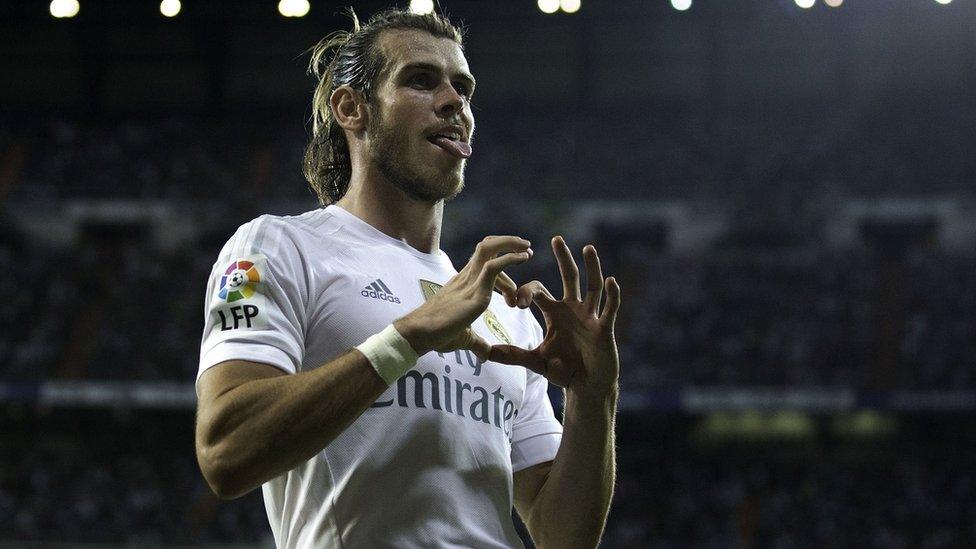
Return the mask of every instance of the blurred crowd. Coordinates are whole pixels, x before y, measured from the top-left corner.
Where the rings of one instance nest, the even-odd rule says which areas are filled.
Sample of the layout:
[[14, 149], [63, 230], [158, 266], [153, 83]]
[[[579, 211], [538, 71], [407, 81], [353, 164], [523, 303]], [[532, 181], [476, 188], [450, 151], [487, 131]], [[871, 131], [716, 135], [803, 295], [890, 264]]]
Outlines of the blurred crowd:
[[309, 193], [296, 180], [300, 181], [301, 125], [289, 132], [273, 124], [218, 123], [178, 117], [147, 121], [127, 120], [84, 123], [65, 119], [31, 122], [6, 128], [8, 148], [18, 159], [18, 176], [11, 189], [10, 200], [23, 202], [60, 200], [76, 198], [93, 199], [175, 201], [214, 201], [237, 209], [251, 202], [275, 197], [282, 193], [290, 197], [308, 197]]
[[[484, 234], [520, 231], [541, 243], [555, 230], [575, 223], [562, 203], [609, 199], [640, 204], [665, 199], [727, 203], [747, 216], [763, 211], [771, 224], [744, 241], [731, 233], [696, 251], [675, 250], [640, 226], [592, 235], [607, 269], [619, 279], [627, 298], [617, 325], [625, 391], [700, 386], [840, 386], [861, 389], [976, 389], [976, 251], [949, 251], [928, 240], [892, 248], [867, 242], [848, 248], [827, 247], [818, 227], [788, 226], [797, 205], [817, 196], [969, 195], [976, 170], [970, 126], [976, 102], [950, 106], [886, 101], [848, 112], [825, 105], [766, 104], [716, 108], [686, 105], [613, 107], [583, 116], [573, 109], [485, 106], [476, 110], [479, 122], [460, 211], [477, 213], [445, 221], [455, 237], [444, 244], [458, 266]], [[237, 225], [281, 204], [315, 207], [299, 170], [306, 135], [300, 121], [169, 119], [88, 121], [49, 119], [0, 121], [0, 341], [0, 382], [56, 379], [193, 381], [197, 370], [206, 280], [220, 247]], [[859, 460], [826, 445], [815, 452], [760, 459], [751, 447], [713, 454], [686, 447], [666, 451], [628, 444], [622, 431], [620, 482], [606, 537], [606, 547], [976, 547], [976, 477], [965, 453], [934, 456], [908, 442]], [[0, 414], [5, 436], [0, 448], [0, 540], [171, 543], [268, 541], [269, 532], [259, 492], [229, 503], [216, 500], [204, 483], [193, 458], [191, 414], [176, 413], [164, 421], [115, 411], [101, 422], [40, 424], [9, 407]], [[186, 245], [161, 247], [135, 225], [84, 226], [70, 246], [38, 241], [7, 215], [20, 207], [62, 208], [69, 201], [128, 200], [182, 206], [213, 205], [214, 216], [192, 221], [207, 225]], [[520, 282], [538, 278], [553, 290], [560, 286], [554, 263], [541, 256], [513, 274]], [[522, 202], [556, 203], [535, 220], [522, 214]]]
[[690, 258], [666, 254], [646, 260], [627, 287], [639, 289], [624, 332], [624, 362], [633, 369], [633, 385], [659, 387], [701, 385], [843, 386], [876, 389], [947, 389], [972, 388], [976, 383], [974, 335], [976, 331], [976, 276], [976, 255], [961, 256], [932, 250], [915, 252], [893, 260], [852, 251], [841, 252], [814, 248], [795, 250], [724, 250]]
[[[0, 449], [0, 540], [106, 543], [136, 543], [157, 547], [160, 543], [259, 542], [270, 534], [259, 489], [229, 504], [217, 499], [205, 484], [196, 463], [191, 439], [192, 414], [179, 414], [164, 420], [143, 415], [137, 422], [99, 411], [93, 424], [91, 417], [82, 425], [64, 418], [58, 424], [26, 422], [6, 427], [5, 443]], [[72, 412], [61, 412], [62, 419]]]
[[[625, 287], [627, 300], [618, 325], [625, 388], [674, 388], [691, 385], [842, 386], [866, 389], [970, 389], [976, 387], [976, 276], [976, 254], [961, 255], [937, 250], [916, 250], [893, 259], [853, 250], [841, 251], [806, 245], [798, 248], [740, 249], [725, 246], [704, 253], [648, 252], [631, 244], [599, 243], [608, 267]], [[196, 372], [202, 326], [205, 284], [221, 243], [163, 252], [128, 233], [95, 234], [69, 251], [44, 250], [10, 233], [0, 240], [0, 284], [17, 290], [0, 302], [0, 379], [11, 380], [75, 379], [192, 380]], [[541, 259], [537, 265], [516, 275], [523, 282], [535, 277], [558, 289], [555, 266]], [[458, 265], [469, 251], [458, 249], [453, 255]]]
[[[606, 104], [598, 110], [576, 108], [572, 105], [475, 105], [476, 125], [465, 196], [498, 204], [526, 197], [545, 200], [677, 198], [714, 201], [761, 202], [774, 197], [802, 198], [824, 193], [861, 196], [969, 193], [976, 168], [969, 121], [976, 117], [976, 108], [968, 97], [938, 97], [939, 101], [915, 97], [887, 97], [845, 102], [845, 108], [823, 100], [769, 100], [728, 105], [705, 105], [677, 100], [662, 104]], [[219, 119], [180, 116], [156, 118], [83, 121], [56, 117], [0, 120], [0, 140], [5, 162], [17, 165], [15, 180], [6, 189], [13, 200], [47, 200], [79, 197], [219, 201], [238, 209], [260, 211], [266, 202], [288, 198], [313, 200], [300, 173], [301, 158], [311, 127], [300, 115], [272, 116], [248, 113]]]
[[[0, 378], [22, 380], [53, 378], [192, 379], [196, 368], [204, 287], [213, 259], [235, 226], [283, 203], [307, 210], [316, 204], [299, 171], [306, 135], [299, 120], [227, 118], [172, 118], [86, 121], [57, 118], [0, 122], [0, 203], [5, 209], [107, 199], [212, 207], [216, 215], [195, 221], [208, 224], [208, 236], [176, 251], [158, 249], [135, 230], [87, 231], [71, 247], [39, 246], [0, 217], [0, 281], [6, 289], [0, 302]], [[714, 110], [675, 102], [668, 105], [608, 106], [597, 119], [555, 108], [481, 106], [466, 190], [458, 201], [473, 215], [445, 221], [452, 234], [464, 235], [445, 244], [459, 266], [482, 235], [524, 231], [544, 239], [558, 226], [572, 226], [571, 211], [557, 206], [532, 219], [521, 212], [522, 201], [586, 204], [586, 199], [642, 201], [677, 198], [730, 204], [745, 219], [759, 214], [781, 224], [793, 221], [794, 207], [813, 196], [940, 194], [967, 195], [976, 169], [965, 122], [973, 104], [932, 105], [915, 101], [912, 109], [895, 109], [896, 99], [848, 112], [822, 104], [746, 104]], [[597, 236], [599, 249], [624, 286], [627, 298], [619, 331], [628, 388], [698, 385], [839, 385], [866, 388], [974, 388], [974, 264], [976, 254], [949, 253], [928, 245], [891, 257], [861, 249], [835, 250], [820, 245], [817, 227], [787, 247], [776, 243], [778, 227], [768, 230], [769, 244], [742, 246], [723, 241], [697, 253], [674, 252], [665, 246], [648, 246], [638, 228], [629, 239]], [[557, 286], [554, 265], [540, 262], [531, 276]], [[610, 125], [614, 131], [596, 138], [592, 130]]]
[[867, 547], [887, 549], [969, 547], [976, 543], [976, 475], [971, 467], [948, 461], [918, 459], [907, 456], [878, 456], [870, 463], [852, 463], [819, 454], [817, 460], [768, 461], [733, 452], [720, 458], [704, 459], [700, 456], [671, 456], [664, 462], [649, 460], [621, 471], [614, 510], [605, 539], [607, 547], [708, 548], [735, 547], [761, 547], [766, 548]]
[[[717, 446], [702, 445], [668, 446], [668, 433], [650, 430], [639, 436], [626, 429], [621, 434], [618, 485], [603, 545], [608, 548], [751, 547], [834, 547], [923, 548], [972, 547], [976, 539], [976, 472], [964, 455], [954, 453], [951, 443], [920, 447], [905, 439], [887, 443], [834, 441], [810, 446], [775, 443]], [[21, 416], [19, 426], [4, 425], [11, 443], [0, 448], [0, 540], [162, 544], [199, 543], [269, 543], [270, 532], [259, 490], [233, 501], [219, 501], [209, 491], [197, 469], [189, 433], [192, 413], [162, 416], [145, 413], [132, 415], [96, 411], [81, 413], [59, 412], [38, 423], [35, 418]], [[692, 432], [691, 424], [677, 418], [668, 429]], [[41, 439], [31, 434], [36, 429], [49, 433]]]
[[10, 381], [33, 381], [52, 379], [192, 380], [197, 364], [199, 340], [202, 329], [202, 294], [213, 258], [194, 253], [166, 256], [124, 236], [94, 237], [73, 250], [48, 250], [8, 233], [9, 240], [0, 245], [0, 280], [9, 290], [10, 297], [0, 301], [0, 358], [3, 362], [0, 378]]

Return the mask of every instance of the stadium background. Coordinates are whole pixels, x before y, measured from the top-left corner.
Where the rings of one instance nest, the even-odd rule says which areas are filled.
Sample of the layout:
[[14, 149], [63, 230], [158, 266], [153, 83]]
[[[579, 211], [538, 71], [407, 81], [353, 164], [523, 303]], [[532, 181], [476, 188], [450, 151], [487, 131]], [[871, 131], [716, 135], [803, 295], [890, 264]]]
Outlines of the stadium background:
[[[593, 241], [625, 292], [618, 333], [623, 368], [619, 424], [619, 484], [605, 538], [605, 547], [976, 547], [976, 317], [976, 153], [976, 5], [970, 0], [696, 0], [683, 12], [666, 0], [584, 1], [576, 13], [543, 14], [534, 0], [494, 2], [443, 1], [451, 14], [469, 25], [467, 55], [479, 83], [474, 105], [478, 128], [464, 194], [447, 208], [443, 246], [458, 262], [484, 234], [524, 234], [538, 242], [562, 232], [576, 248]], [[267, 546], [271, 539], [258, 490], [234, 502], [215, 499], [199, 475], [192, 448], [194, 393], [205, 279], [221, 245], [237, 225], [263, 212], [294, 213], [316, 206], [299, 170], [313, 85], [302, 52], [330, 30], [349, 27], [339, 3], [313, 0], [305, 17], [281, 17], [274, 0], [185, 2], [176, 18], [163, 17], [156, 1], [82, 0], [76, 17], [54, 19], [46, 2], [7, 2], [0, 13], [0, 546], [49, 544]], [[552, 255], [543, 253], [510, 274], [557, 286]], [[355, 1], [351, 4], [365, 17], [387, 4]]]

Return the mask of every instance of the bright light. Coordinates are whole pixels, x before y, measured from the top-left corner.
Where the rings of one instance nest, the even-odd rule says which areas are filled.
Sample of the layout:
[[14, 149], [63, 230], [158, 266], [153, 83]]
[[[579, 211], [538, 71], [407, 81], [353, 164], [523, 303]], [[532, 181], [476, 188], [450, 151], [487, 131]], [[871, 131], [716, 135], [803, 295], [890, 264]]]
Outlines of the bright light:
[[815, 0], [794, 0], [797, 6], [801, 8], [806, 9], [810, 8], [815, 4]]
[[671, 4], [673, 8], [680, 11], [684, 11], [688, 10], [691, 6], [693, 0], [671, 0]]
[[52, 0], [49, 7], [51, 15], [56, 18], [68, 18], [76, 16], [80, 10], [80, 6], [78, 0]]
[[281, 14], [286, 17], [303, 17], [310, 11], [310, 5], [308, 0], [281, 0], [278, 4], [278, 9]]
[[842, 5], [843, 4], [843, 0], [824, 0], [825, 4], [826, 4], [831, 7], [838, 7]]
[[560, 0], [560, 7], [564, 12], [569, 13], [575, 13], [580, 9], [581, 5], [581, 0]]
[[433, 0], [411, 0], [409, 8], [410, 12], [417, 14], [427, 14], [432, 13], [434, 9], [434, 5]]
[[159, 7], [161, 14], [167, 17], [174, 17], [180, 12], [181, 8], [181, 2], [178, 0], [162, 0]]
[[935, 0], [939, 3], [945, 5], [949, 4], [952, 0]]
[[538, 0], [537, 4], [539, 8], [543, 13], [550, 14], [554, 13], [559, 10], [560, 4], [560, 0]]

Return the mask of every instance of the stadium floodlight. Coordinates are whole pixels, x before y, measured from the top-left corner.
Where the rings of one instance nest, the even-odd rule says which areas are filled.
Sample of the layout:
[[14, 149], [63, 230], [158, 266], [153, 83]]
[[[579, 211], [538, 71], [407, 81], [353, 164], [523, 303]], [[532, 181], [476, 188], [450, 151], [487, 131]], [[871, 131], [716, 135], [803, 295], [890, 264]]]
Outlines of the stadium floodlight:
[[78, 0], [52, 0], [49, 6], [49, 9], [52, 16], [56, 18], [70, 18], [76, 16], [80, 10], [80, 6]]
[[433, 0], [411, 0], [409, 7], [410, 12], [416, 14], [428, 14], [433, 12], [434, 8], [434, 4]]
[[797, 6], [801, 8], [806, 9], [810, 8], [815, 4], [815, 0], [794, 0]]
[[560, 0], [537, 0], [537, 4], [540, 10], [544, 13], [548, 14], [552, 14], [559, 10], [560, 6]]
[[689, 9], [692, 4], [692, 0], [671, 0], [671, 4], [673, 8], [679, 11], [685, 11]]
[[303, 17], [310, 11], [310, 5], [308, 0], [281, 0], [278, 4], [278, 9], [281, 14], [286, 17]]
[[843, 0], [824, 0], [824, 3], [831, 7], [839, 7], [843, 4]]
[[560, 0], [560, 8], [566, 13], [575, 13], [580, 10], [581, 4], [581, 0]]
[[935, 0], [939, 3], [943, 5], [945, 5], [949, 4], [952, 0]]
[[181, 8], [181, 4], [180, 0], [162, 0], [159, 7], [161, 14], [167, 17], [171, 18], [176, 16], [180, 12]]

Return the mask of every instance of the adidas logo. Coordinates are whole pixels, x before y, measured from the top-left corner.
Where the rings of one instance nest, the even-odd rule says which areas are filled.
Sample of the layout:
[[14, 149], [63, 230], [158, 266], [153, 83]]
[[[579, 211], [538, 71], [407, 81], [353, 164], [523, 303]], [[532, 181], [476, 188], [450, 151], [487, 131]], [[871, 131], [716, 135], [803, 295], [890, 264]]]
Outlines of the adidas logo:
[[361, 296], [383, 300], [398, 304], [402, 302], [398, 297], [394, 296], [391, 290], [385, 285], [381, 279], [376, 279], [375, 281], [365, 287], [361, 292]]

